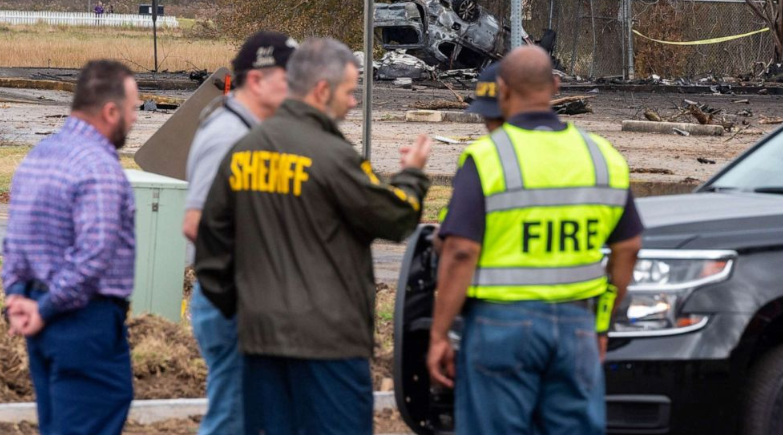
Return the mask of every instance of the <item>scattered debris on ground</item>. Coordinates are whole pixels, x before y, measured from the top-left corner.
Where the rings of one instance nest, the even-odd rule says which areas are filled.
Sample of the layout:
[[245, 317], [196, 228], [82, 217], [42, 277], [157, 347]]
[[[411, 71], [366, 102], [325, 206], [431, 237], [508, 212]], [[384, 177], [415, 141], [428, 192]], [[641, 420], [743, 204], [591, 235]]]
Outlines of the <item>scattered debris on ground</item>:
[[[715, 136], [723, 136], [725, 129], [720, 125], [705, 125], [686, 123], [660, 122], [646, 121], [626, 120], [622, 122], [622, 131], [628, 132], [647, 133], [670, 134], [682, 134], [682, 132], [686, 132], [692, 135]], [[679, 133], [674, 130], [679, 130]]]
[[655, 174], [672, 175], [675, 173], [669, 169], [657, 168], [631, 168], [629, 173], [640, 174]]
[[644, 115], [647, 120], [655, 122], [662, 122], [663, 120], [659, 114], [655, 111], [651, 109], [648, 109], [644, 111]]
[[684, 100], [687, 106], [688, 111], [700, 124], [704, 125], [711, 124], [714, 117], [722, 112], [722, 109], [715, 109], [705, 104], [701, 104], [697, 102], [688, 100]]
[[760, 124], [775, 125], [783, 123], [783, 118], [779, 117], [768, 117], [762, 116], [762, 118], [759, 122]]
[[376, 77], [381, 80], [393, 80], [401, 78], [416, 79], [424, 79], [431, 78], [434, 70], [423, 61], [409, 54], [405, 54], [405, 50], [395, 50], [386, 53], [379, 62], [374, 62], [374, 67], [376, 70]]
[[716, 161], [700, 157], [696, 159], [698, 160], [697, 161], [702, 164], [709, 164], [713, 165], [716, 164]]
[[461, 137], [453, 138], [442, 136], [437, 135], [432, 137], [434, 140], [439, 142], [456, 145], [457, 144], [467, 144], [471, 143], [474, 139], [474, 137]]
[[455, 101], [442, 100], [438, 99], [439, 100], [421, 101], [417, 101], [411, 104], [411, 109], [428, 110], [439, 110], [443, 109], [454, 110], [466, 109], [468, 107], [468, 103]]
[[567, 97], [556, 99], [551, 102], [552, 107], [555, 112], [561, 115], [576, 115], [588, 113], [592, 113], [593, 111], [588, 100], [595, 97], [593, 96], [575, 96], [571, 97]]

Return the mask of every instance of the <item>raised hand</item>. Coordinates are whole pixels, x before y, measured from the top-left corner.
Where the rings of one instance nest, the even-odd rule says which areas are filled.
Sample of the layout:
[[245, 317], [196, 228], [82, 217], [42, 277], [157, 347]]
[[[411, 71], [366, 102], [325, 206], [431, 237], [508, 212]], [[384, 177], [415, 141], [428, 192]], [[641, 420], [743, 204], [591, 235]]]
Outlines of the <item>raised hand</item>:
[[432, 145], [432, 140], [426, 135], [421, 134], [417, 139], [413, 146], [404, 146], [400, 148], [401, 162], [402, 169], [411, 168], [424, 169], [430, 154]]

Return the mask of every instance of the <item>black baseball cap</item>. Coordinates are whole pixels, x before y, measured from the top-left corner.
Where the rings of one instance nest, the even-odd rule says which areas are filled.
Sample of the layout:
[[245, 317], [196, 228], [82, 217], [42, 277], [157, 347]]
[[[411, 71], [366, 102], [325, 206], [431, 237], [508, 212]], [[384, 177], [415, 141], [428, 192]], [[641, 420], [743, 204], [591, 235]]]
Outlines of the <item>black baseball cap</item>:
[[479, 77], [475, 92], [475, 99], [465, 111], [469, 113], [476, 113], [485, 118], [496, 119], [504, 118], [498, 105], [497, 94], [497, 79], [500, 63], [494, 63], [483, 70]]
[[249, 37], [243, 44], [232, 63], [234, 73], [237, 74], [251, 70], [270, 67], [278, 67], [285, 68], [291, 55], [298, 46], [298, 44], [295, 40], [284, 34], [277, 32], [260, 31]]

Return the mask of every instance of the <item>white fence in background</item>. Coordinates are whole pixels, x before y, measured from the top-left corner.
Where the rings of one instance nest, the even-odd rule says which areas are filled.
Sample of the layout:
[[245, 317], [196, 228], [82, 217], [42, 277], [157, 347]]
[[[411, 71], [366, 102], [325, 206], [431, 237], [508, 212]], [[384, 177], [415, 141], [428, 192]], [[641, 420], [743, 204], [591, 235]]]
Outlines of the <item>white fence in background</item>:
[[[40, 23], [55, 25], [78, 26], [136, 27], [151, 28], [153, 24], [151, 15], [105, 14], [99, 16], [92, 13], [39, 12], [17, 11], [0, 11], [0, 23], [15, 25], [34, 25]], [[175, 17], [167, 16], [158, 16], [157, 26], [175, 28], [179, 26], [178, 22]]]

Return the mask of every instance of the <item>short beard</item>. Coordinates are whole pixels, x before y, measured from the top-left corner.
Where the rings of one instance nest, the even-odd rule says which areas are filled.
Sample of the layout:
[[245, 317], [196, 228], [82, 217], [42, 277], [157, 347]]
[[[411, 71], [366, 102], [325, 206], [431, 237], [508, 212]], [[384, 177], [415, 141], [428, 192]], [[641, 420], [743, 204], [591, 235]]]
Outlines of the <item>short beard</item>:
[[111, 133], [110, 142], [114, 145], [117, 150], [121, 149], [126, 143], [127, 137], [127, 131], [128, 131], [124, 115], [122, 115], [119, 121], [117, 128]]

